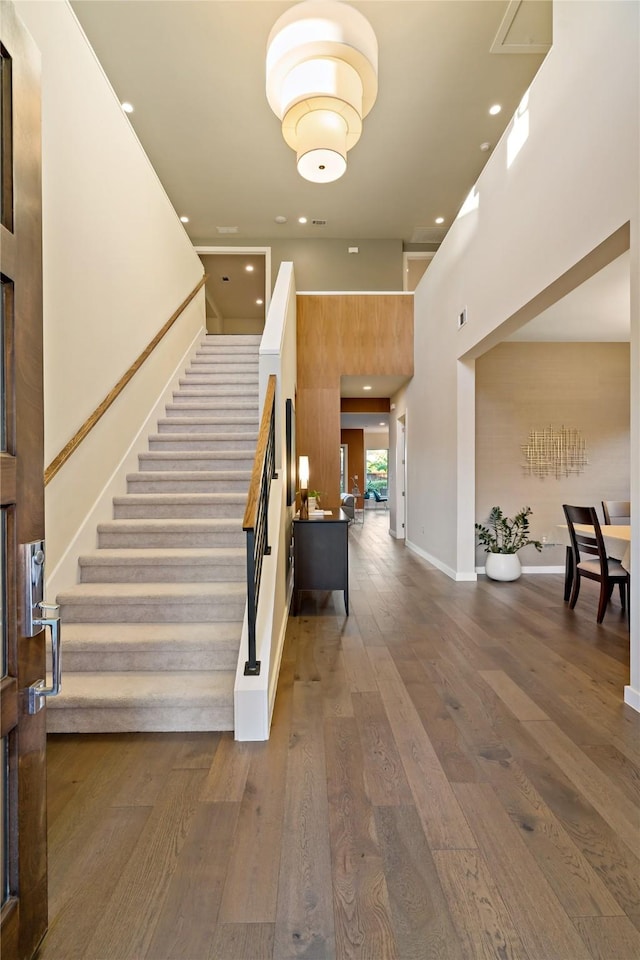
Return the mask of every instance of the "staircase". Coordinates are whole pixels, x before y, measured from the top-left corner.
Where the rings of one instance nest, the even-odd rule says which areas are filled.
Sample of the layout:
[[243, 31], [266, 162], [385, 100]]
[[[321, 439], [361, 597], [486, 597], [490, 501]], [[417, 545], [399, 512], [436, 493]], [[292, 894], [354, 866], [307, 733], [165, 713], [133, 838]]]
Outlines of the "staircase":
[[61, 695], [48, 701], [47, 729], [52, 732], [233, 730], [233, 689], [246, 596], [246, 551], [242, 522], [256, 446], [258, 423], [258, 336], [207, 336], [198, 348], [154, 434], [149, 437], [149, 451], [139, 455], [139, 471], [127, 476], [127, 494], [114, 498], [113, 521], [98, 525], [96, 552], [79, 558], [80, 583], [58, 597], [61, 619], [63, 683]]

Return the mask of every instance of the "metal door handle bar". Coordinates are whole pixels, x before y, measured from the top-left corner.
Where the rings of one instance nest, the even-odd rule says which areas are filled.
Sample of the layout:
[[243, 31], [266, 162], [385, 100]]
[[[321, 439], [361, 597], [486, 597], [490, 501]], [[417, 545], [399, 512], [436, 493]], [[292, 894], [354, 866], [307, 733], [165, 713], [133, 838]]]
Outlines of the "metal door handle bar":
[[[27, 691], [28, 695], [28, 713], [32, 715], [37, 713], [44, 707], [47, 697], [52, 697], [59, 694], [61, 687], [61, 667], [60, 620], [59, 616], [50, 616], [52, 617], [33, 618], [33, 627], [50, 628], [52, 661], [52, 684], [47, 688], [45, 680], [40, 680], [30, 686]], [[48, 604], [40, 602], [36, 606], [46, 612], [59, 610], [59, 606], [54, 604]]]

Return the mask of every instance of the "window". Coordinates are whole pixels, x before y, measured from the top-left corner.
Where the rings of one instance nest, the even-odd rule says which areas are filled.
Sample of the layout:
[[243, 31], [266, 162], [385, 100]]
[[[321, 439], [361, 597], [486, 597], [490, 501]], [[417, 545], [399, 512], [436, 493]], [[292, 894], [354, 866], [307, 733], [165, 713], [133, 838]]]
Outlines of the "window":
[[380, 495], [386, 497], [388, 492], [388, 449], [378, 449], [372, 450], [368, 449], [366, 452], [366, 491], [373, 493], [374, 491]]

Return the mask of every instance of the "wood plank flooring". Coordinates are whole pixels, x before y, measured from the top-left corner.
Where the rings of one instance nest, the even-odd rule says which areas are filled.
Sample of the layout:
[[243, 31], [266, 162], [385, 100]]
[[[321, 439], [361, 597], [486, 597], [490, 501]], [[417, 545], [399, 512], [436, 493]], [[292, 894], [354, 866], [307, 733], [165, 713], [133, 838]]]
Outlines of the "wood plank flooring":
[[628, 682], [628, 634], [625, 616], [614, 599], [601, 626], [596, 625], [597, 586], [585, 582], [574, 613], [564, 605], [562, 576], [528, 576], [515, 583], [455, 583], [388, 536], [388, 514], [380, 510], [349, 530], [351, 617], [345, 617], [341, 593], [305, 593], [299, 614], [289, 625], [270, 742], [237, 745], [228, 734], [55, 735], [49, 740], [50, 927], [38, 960], [481, 960], [636, 960], [640, 955], [640, 717], [622, 703], [623, 685]]

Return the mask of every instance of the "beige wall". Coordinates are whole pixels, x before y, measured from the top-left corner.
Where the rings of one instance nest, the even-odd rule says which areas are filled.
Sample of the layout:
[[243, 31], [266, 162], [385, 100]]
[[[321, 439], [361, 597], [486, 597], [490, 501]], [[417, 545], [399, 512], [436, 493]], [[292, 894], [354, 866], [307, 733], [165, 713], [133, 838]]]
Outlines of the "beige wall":
[[[500, 505], [510, 517], [526, 504], [532, 507], [531, 532], [535, 539], [558, 540], [557, 524], [564, 523], [562, 503], [597, 506], [600, 514], [601, 499], [629, 499], [630, 391], [628, 343], [502, 343], [476, 361], [476, 519], [484, 522], [492, 505]], [[528, 474], [522, 449], [531, 430], [548, 426], [577, 428], [586, 441], [588, 464], [582, 473], [556, 479], [554, 475], [541, 479]], [[562, 565], [564, 548], [545, 547], [540, 555], [532, 546], [520, 554], [525, 565]], [[478, 550], [477, 563], [484, 566], [485, 553]]]
[[[42, 53], [44, 378], [45, 392], [45, 465], [49, 464], [112, 389], [202, 277], [203, 267], [69, 5], [61, 2], [17, 2], [15, 6]], [[47, 575], [49, 579], [136, 440], [146, 418], [204, 323], [204, 294], [197, 296], [108, 412], [46, 488]]]
[[[554, 5], [554, 45], [529, 89], [529, 134], [516, 158], [509, 165], [507, 153], [511, 124], [495, 148], [477, 183], [477, 207], [457, 217], [415, 293], [415, 375], [407, 391], [407, 539], [452, 576], [462, 579], [475, 576], [475, 390], [473, 358], [490, 347], [484, 342], [494, 331], [501, 341], [501, 328], [627, 222], [631, 222], [631, 341], [640, 336], [638, 277], [640, 273], [638, 171], [638, 4], [558, 0]], [[640, 404], [637, 399], [640, 373], [632, 367], [632, 478], [640, 475]], [[457, 316], [467, 306], [467, 326], [458, 331]]]
[[[281, 261], [292, 261], [295, 265], [297, 289], [301, 291], [401, 291], [403, 287], [403, 246], [401, 240], [343, 240], [321, 239], [281, 240], [277, 238], [244, 239], [235, 242], [225, 237], [224, 246], [267, 246], [271, 247], [272, 285], [275, 281]], [[221, 245], [219, 238], [205, 238], [193, 242], [196, 247]], [[348, 254], [348, 246], [358, 246], [359, 254]]]

